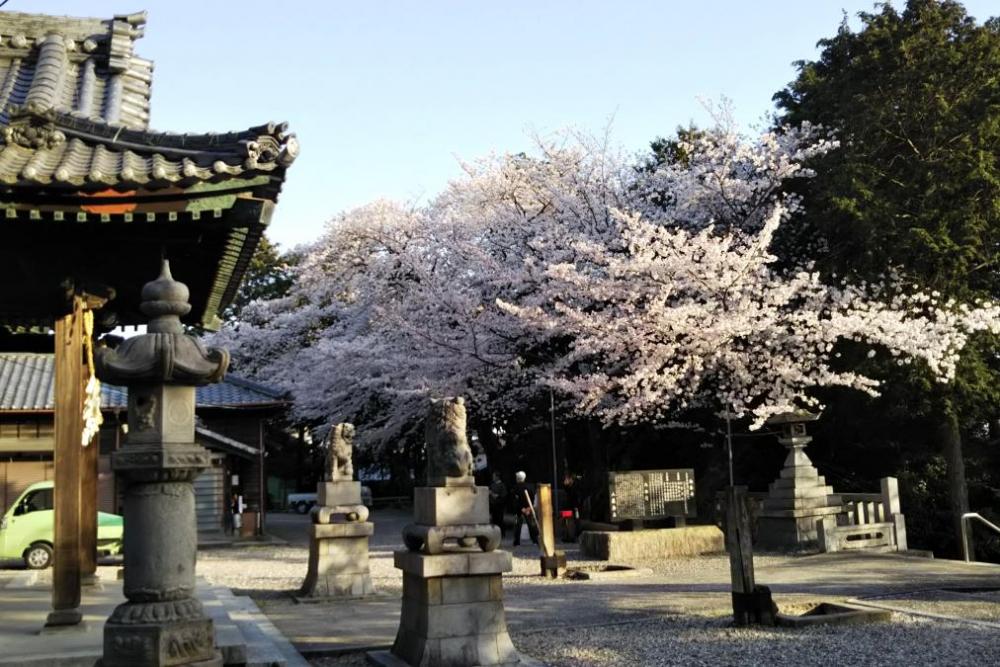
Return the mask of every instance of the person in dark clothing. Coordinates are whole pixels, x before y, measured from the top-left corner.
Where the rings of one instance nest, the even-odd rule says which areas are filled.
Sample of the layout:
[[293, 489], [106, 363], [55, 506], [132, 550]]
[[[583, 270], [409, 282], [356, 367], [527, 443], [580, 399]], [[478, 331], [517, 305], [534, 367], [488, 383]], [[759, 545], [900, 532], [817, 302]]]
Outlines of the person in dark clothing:
[[504, 517], [507, 501], [507, 490], [498, 472], [494, 472], [492, 478], [489, 488], [489, 506], [491, 522], [493, 524], [500, 527], [502, 540], [506, 535], [506, 530]]
[[560, 510], [561, 540], [565, 543], [575, 542], [577, 538], [580, 501], [579, 496], [579, 490], [576, 483], [576, 476], [568, 471], [564, 474]]
[[534, 488], [526, 483], [526, 472], [518, 471], [515, 475], [516, 483], [513, 492], [513, 503], [515, 518], [513, 541], [513, 546], [519, 546], [523, 524], [527, 524], [531, 540], [534, 544], [538, 544], [538, 529], [532, 514], [532, 499], [534, 495]]

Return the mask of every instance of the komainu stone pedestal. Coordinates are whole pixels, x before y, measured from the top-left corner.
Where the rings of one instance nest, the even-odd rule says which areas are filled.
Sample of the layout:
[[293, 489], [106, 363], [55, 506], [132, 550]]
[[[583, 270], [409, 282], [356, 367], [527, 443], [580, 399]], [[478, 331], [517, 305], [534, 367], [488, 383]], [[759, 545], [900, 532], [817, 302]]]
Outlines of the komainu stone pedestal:
[[370, 578], [369, 561], [369, 539], [373, 532], [373, 524], [367, 521], [368, 509], [361, 502], [360, 482], [340, 480], [318, 484], [318, 504], [311, 512], [313, 522], [309, 528], [310, 546], [308, 571], [299, 595], [304, 598], [356, 598], [374, 595], [375, 591]]
[[514, 647], [507, 630], [503, 600], [501, 574], [512, 569], [511, 553], [505, 551], [448, 553], [432, 555], [408, 551], [397, 551], [394, 556], [395, 566], [403, 571], [403, 595], [400, 625], [392, 650], [369, 653], [369, 661], [376, 665], [422, 667], [470, 667], [474, 666], [507, 667], [540, 665], [537, 661], [521, 656]]
[[459, 478], [467, 483], [459, 483], [454, 479], [450, 480], [450, 486], [437, 486], [417, 487], [414, 491], [414, 514], [415, 522], [404, 527], [403, 532], [404, 543], [409, 549], [430, 554], [438, 554], [448, 550], [478, 546], [484, 552], [492, 551], [500, 545], [501, 535], [499, 527], [490, 524], [488, 500], [489, 496], [488, 487], [475, 487], [473, 478]]

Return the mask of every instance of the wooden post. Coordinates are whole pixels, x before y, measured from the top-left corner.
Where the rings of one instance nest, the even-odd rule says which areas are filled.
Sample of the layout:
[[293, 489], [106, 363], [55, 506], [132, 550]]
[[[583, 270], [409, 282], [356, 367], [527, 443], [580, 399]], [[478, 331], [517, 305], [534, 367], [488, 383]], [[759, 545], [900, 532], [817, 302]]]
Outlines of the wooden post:
[[755, 586], [751, 528], [745, 498], [746, 486], [726, 488], [726, 527], [725, 538], [730, 561], [732, 589], [733, 593], [752, 593]]
[[97, 539], [98, 463], [100, 444], [100, 434], [96, 433], [92, 438], [88, 446], [83, 448], [81, 455], [80, 499], [80, 552], [81, 584], [92, 585], [97, 582]]
[[735, 626], [744, 626], [752, 624], [775, 625], [777, 610], [771, 599], [770, 590], [765, 586], [756, 586], [755, 579], [753, 557], [752, 532], [746, 500], [746, 486], [731, 486], [726, 488], [726, 525], [725, 538], [730, 561], [732, 589], [732, 600]]
[[554, 555], [554, 548], [555, 540], [554, 535], [553, 514], [551, 484], [541, 483], [537, 486], [539, 502], [538, 515], [538, 523], [539, 533], [542, 538], [541, 542], [541, 546], [543, 550], [543, 555], [550, 557]]
[[58, 319], [55, 324], [55, 387], [54, 514], [53, 610], [47, 618], [46, 627], [77, 625], [83, 619], [78, 609], [81, 599], [80, 524], [82, 447], [81, 442], [83, 394], [83, 322], [84, 300], [74, 295], [71, 313]]
[[538, 484], [538, 512], [535, 517], [538, 524], [541, 547], [543, 552], [540, 559], [542, 575], [554, 578], [558, 576], [560, 568], [566, 568], [566, 561], [565, 552], [555, 550], [555, 537], [552, 486], [548, 484]]

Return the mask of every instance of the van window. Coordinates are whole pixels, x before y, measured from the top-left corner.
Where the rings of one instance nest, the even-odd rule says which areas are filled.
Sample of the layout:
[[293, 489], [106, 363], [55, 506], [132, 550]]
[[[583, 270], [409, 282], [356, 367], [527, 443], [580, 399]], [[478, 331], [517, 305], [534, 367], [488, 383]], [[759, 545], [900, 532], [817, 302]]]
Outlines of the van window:
[[28, 494], [23, 501], [24, 513], [46, 510], [50, 510], [54, 509], [53, 491], [52, 487], [47, 489], [39, 489]]

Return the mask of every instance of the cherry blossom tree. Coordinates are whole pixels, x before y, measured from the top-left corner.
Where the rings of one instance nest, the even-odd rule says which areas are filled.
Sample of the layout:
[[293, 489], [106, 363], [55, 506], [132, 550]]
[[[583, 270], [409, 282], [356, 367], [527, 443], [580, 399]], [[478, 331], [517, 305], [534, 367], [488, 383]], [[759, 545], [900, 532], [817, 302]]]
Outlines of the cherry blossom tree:
[[642, 184], [651, 195], [636, 209], [613, 211], [621, 229], [621, 241], [610, 246], [582, 239], [573, 243], [576, 261], [550, 261], [545, 265], [543, 288], [519, 302], [501, 302], [501, 307], [534, 328], [534, 336], [573, 337], [569, 352], [546, 369], [551, 382], [563, 392], [578, 397], [580, 409], [620, 424], [663, 419], [693, 405], [715, 405], [724, 416], [750, 417], [755, 429], [773, 414], [819, 405], [808, 390], [822, 386], [844, 386], [875, 395], [879, 381], [837, 363], [846, 346], [864, 344], [899, 357], [902, 364], [919, 358], [944, 383], [953, 377], [958, 356], [970, 333], [999, 327], [997, 306], [972, 307], [940, 302], [935, 294], [905, 293], [905, 286], [892, 284], [826, 285], [809, 264], [779, 268], [769, 249], [778, 226], [793, 223], [800, 201], [783, 190], [789, 179], [812, 176], [802, 162], [837, 147], [810, 127], [768, 133], [749, 143], [726, 124], [679, 145], [685, 159], [666, 162]]
[[220, 334], [242, 370], [292, 390], [298, 418], [318, 422], [350, 420], [363, 425], [358, 438], [371, 443], [396, 443], [420, 420], [426, 395], [465, 394], [478, 418], [496, 419], [525, 410], [553, 387], [582, 413], [624, 424], [645, 420], [665, 422], [683, 408], [706, 404], [759, 424], [771, 414], [816, 403], [808, 392], [815, 386], [843, 385], [874, 394], [879, 382], [838, 363], [838, 354], [853, 345], [926, 362], [942, 380], [951, 377], [957, 355], [970, 332], [996, 325], [996, 308], [961, 307], [885, 285], [825, 285], [809, 265], [777, 267], [769, 248], [776, 230], [795, 221], [800, 201], [785, 191], [789, 180], [811, 176], [803, 161], [837, 147], [810, 126], [767, 133], [751, 142], [725, 124], [680, 143], [678, 155], [651, 169], [610, 149], [608, 142], [566, 133], [538, 143], [537, 155], [496, 155], [464, 165], [466, 174], [424, 207], [377, 202], [336, 217], [295, 269], [295, 286], [283, 298], [246, 305], [241, 320]]

